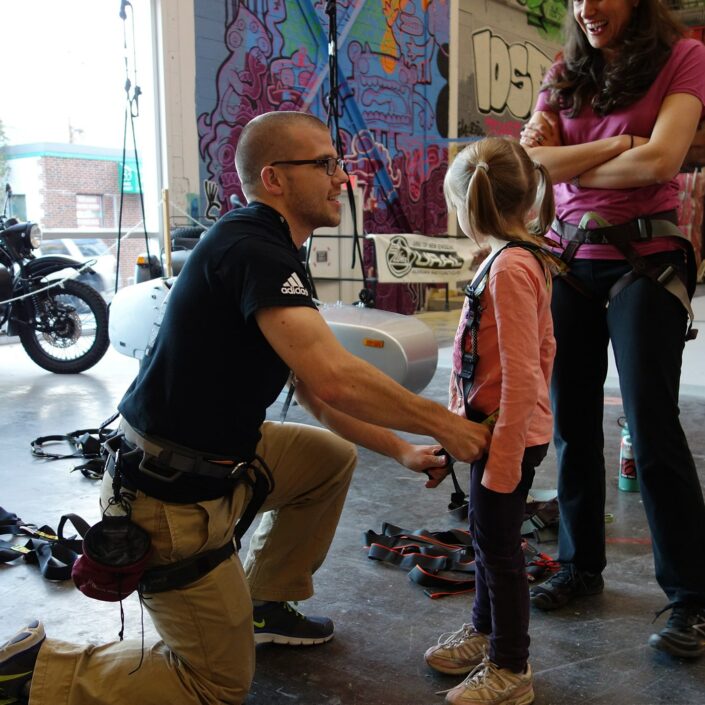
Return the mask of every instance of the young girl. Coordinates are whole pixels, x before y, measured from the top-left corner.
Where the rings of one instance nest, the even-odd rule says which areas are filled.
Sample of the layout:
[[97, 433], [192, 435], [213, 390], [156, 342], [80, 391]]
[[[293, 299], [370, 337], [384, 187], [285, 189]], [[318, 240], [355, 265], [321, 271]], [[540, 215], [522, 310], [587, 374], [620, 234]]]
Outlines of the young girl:
[[[550, 308], [551, 274], [556, 259], [541, 247], [554, 212], [552, 188], [546, 169], [532, 161], [517, 142], [502, 138], [487, 138], [465, 147], [454, 160], [445, 178], [444, 190], [448, 206], [456, 208], [463, 233], [492, 249], [466, 292], [467, 296], [455, 340], [450, 391], [450, 409], [475, 421], [495, 422], [489, 454], [471, 466], [469, 519], [476, 559], [476, 590], [471, 623], [439, 638], [438, 644], [426, 650], [426, 663], [444, 674], [469, 674], [461, 684], [446, 693], [446, 702], [454, 704], [501, 703], [505, 705], [527, 705], [534, 700], [531, 669], [528, 663], [529, 596], [520, 532], [526, 499], [537, 467], [545, 456], [552, 431], [548, 388], [555, 346]], [[538, 219], [528, 223], [529, 213], [536, 204]]]

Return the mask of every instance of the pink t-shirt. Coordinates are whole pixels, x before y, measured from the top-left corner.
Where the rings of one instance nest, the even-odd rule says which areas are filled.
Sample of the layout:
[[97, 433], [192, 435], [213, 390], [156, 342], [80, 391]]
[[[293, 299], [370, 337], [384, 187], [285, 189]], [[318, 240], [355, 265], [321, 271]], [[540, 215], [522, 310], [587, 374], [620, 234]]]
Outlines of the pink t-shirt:
[[[682, 39], [675, 44], [668, 60], [645, 95], [632, 105], [617, 110], [604, 117], [597, 116], [588, 103], [584, 105], [579, 115], [574, 118], [567, 117], [568, 111], [559, 111], [559, 116], [562, 144], [567, 145], [585, 143], [620, 134], [629, 134], [649, 138], [665, 96], [677, 93], [695, 95], [705, 107], [705, 45], [695, 39]], [[596, 211], [612, 225], [627, 222], [641, 216], [674, 209], [678, 206], [678, 184], [675, 178], [669, 182], [637, 188], [617, 189], [577, 188], [566, 182], [554, 185], [557, 218], [577, 225], [585, 212]], [[576, 258], [599, 259], [623, 259], [614, 246], [583, 244], [577, 251]], [[643, 255], [680, 247], [677, 239], [661, 238], [649, 242], [636, 244], [635, 248]], [[548, 93], [544, 91], [539, 94], [536, 111], [556, 112], [547, 105]], [[556, 70], [556, 63], [549, 71], [549, 75]], [[705, 108], [700, 118], [705, 117]]]
[[[549, 401], [549, 384], [555, 350], [555, 343], [550, 308], [551, 284], [542, 267], [533, 254], [518, 247], [504, 250], [492, 264], [488, 282], [481, 296], [482, 310], [478, 335], [478, 361], [470, 399], [471, 409], [488, 415], [499, 409], [499, 416], [494, 430], [482, 484], [493, 491], [508, 493], [515, 489], [521, 477], [521, 463], [525, 448], [549, 442], [552, 434], [552, 418]], [[466, 298], [455, 339], [450, 387], [450, 411], [465, 416], [461, 381], [458, 376], [461, 369], [461, 343], [468, 307]], [[465, 345], [471, 349], [470, 335]]]

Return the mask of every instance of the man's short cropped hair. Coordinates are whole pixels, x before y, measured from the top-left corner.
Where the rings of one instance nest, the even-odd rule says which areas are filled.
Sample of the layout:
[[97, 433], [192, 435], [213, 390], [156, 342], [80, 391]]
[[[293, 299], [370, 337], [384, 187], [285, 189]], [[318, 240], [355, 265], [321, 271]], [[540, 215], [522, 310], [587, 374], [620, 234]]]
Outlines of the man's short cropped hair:
[[327, 131], [327, 126], [319, 118], [307, 113], [292, 111], [278, 111], [263, 114], [254, 118], [244, 127], [237, 144], [235, 160], [237, 172], [245, 195], [256, 190], [260, 183], [260, 175], [263, 167], [278, 159], [290, 158], [291, 154], [286, 149], [295, 138], [294, 130], [301, 125], [313, 126]]

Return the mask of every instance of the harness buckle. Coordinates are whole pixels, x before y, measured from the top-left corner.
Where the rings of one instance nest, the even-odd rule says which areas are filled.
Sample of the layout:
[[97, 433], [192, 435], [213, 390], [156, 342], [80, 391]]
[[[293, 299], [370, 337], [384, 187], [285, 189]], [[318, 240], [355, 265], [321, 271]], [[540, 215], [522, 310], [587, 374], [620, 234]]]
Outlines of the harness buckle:
[[461, 356], [461, 369], [458, 375], [463, 379], [472, 380], [474, 377], [475, 366], [479, 358], [478, 355], [473, 352], [463, 352]]
[[662, 285], [666, 285], [676, 273], [676, 270], [674, 266], [669, 264], [663, 270], [657, 277], [657, 281]]
[[647, 241], [652, 239], [653, 226], [652, 225], [652, 219], [648, 217], [638, 217], [636, 220], [636, 228], [638, 235], [638, 241]]
[[239, 480], [242, 474], [246, 471], [249, 466], [249, 463], [242, 461], [235, 465], [227, 477], [228, 480]]

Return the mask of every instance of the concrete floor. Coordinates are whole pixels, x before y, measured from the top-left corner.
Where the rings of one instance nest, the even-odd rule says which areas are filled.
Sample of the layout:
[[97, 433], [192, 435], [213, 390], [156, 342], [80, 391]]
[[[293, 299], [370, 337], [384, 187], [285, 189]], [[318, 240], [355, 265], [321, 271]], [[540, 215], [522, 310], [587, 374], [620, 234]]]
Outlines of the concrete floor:
[[[324, 647], [297, 648], [258, 646], [258, 667], [247, 705], [426, 705], [443, 702], [436, 692], [452, 687], [460, 679], [432, 673], [423, 663], [422, 653], [442, 632], [455, 629], [469, 619], [471, 596], [459, 596], [432, 601], [398, 569], [367, 560], [362, 545], [362, 531], [380, 528], [384, 520], [408, 528], [444, 529], [456, 525], [447, 514], [449, 482], [432, 492], [423, 488], [423, 479], [364, 449], [330, 556], [316, 577], [316, 596], [302, 606], [305, 612], [330, 615], [336, 623], [336, 638]], [[705, 659], [692, 663], [671, 659], [648, 648], [647, 638], [665, 619], [652, 626], [653, 613], [666, 603], [654, 579], [648, 532], [638, 494], [617, 491], [620, 399], [612, 367], [608, 381], [605, 421], [607, 466], [610, 470], [606, 510], [614, 518], [607, 528], [609, 544], [605, 594], [580, 601], [562, 613], [532, 613], [531, 650], [537, 705], [648, 705], [659, 703], [698, 705], [705, 703]], [[0, 505], [32, 523], [56, 526], [62, 513], [76, 512], [91, 522], [98, 521], [96, 484], [71, 471], [73, 461], [45, 462], [31, 457], [29, 443], [34, 437], [92, 426], [109, 416], [135, 373], [137, 363], [112, 351], [90, 372], [70, 377], [52, 375], [33, 365], [17, 345], [0, 345], [0, 439]], [[51, 583], [41, 578], [36, 568], [19, 562], [0, 566], [0, 640], [31, 618], [41, 617], [50, 635], [68, 640], [103, 642], [115, 639], [119, 628], [119, 607], [85, 598], [68, 583]], [[705, 474], [705, 300], [702, 290], [695, 303], [702, 337], [687, 347], [681, 402], [682, 418], [702, 480]], [[423, 314], [437, 333], [441, 347], [449, 343], [459, 312]], [[449, 352], [442, 347], [437, 374], [425, 394], [445, 402]], [[134, 595], [126, 601], [126, 634], [134, 638], [140, 634], [140, 609]], [[538, 471], [535, 487], [547, 488], [555, 486], [555, 459], [552, 452]], [[147, 642], [156, 637], [148, 618], [145, 627]], [[304, 420], [303, 411], [293, 408], [290, 420]], [[555, 554], [555, 544], [540, 544], [543, 550]]]

